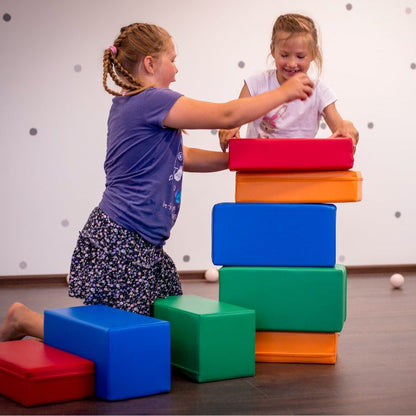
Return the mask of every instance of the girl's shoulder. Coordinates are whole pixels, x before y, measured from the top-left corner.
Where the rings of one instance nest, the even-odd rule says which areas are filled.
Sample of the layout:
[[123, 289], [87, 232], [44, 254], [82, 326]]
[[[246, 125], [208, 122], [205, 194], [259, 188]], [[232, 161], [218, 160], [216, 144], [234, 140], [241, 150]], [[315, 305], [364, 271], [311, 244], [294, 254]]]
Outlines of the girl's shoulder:
[[268, 70], [263, 70], [257, 71], [252, 74], [245, 79], [251, 81], [268, 82], [276, 80], [277, 82], [276, 71], [271, 69], [270, 69]]
[[320, 78], [315, 78], [317, 79], [312, 79], [313, 83], [314, 81], [315, 88], [322, 90], [326, 90], [329, 89], [329, 88], [325, 82]]
[[255, 73], [245, 79], [245, 82], [251, 93], [251, 95], [256, 95], [263, 92], [276, 88], [280, 86], [277, 79], [275, 70], [264, 70]]
[[320, 95], [335, 95], [334, 91], [329, 87], [327, 85], [325, 82], [318, 78], [317, 80], [314, 80], [315, 87], [315, 91]]
[[147, 88], [137, 95], [138, 96], [142, 95], [143, 93], [142, 98], [145, 97], [150, 98], [148, 97], [153, 97], [157, 98], [161, 97], [162, 99], [167, 97], [171, 97], [175, 98], [181, 96], [182, 96], [182, 94], [176, 91], [172, 90], [168, 88], [163, 88], [149, 87], [151, 88]]
[[151, 107], [162, 105], [173, 105], [174, 102], [183, 95], [183, 94], [167, 88], [162, 88], [150, 87], [134, 95], [126, 97], [122, 96], [116, 97], [113, 100], [114, 103], [119, 104], [125, 103], [126, 107], [135, 106], [147, 106], [145, 107], [153, 106]]

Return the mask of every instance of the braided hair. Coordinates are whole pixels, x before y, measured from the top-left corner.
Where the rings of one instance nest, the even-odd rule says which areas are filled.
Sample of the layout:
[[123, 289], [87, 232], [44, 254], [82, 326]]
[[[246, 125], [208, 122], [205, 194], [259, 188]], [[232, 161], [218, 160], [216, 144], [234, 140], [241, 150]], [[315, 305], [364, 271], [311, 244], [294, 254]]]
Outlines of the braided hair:
[[[140, 23], [135, 23], [128, 26], [122, 27], [119, 35], [111, 46], [104, 51], [103, 64], [103, 85], [105, 90], [110, 94], [116, 96], [137, 94], [147, 88], [143, 86], [137, 76], [139, 64], [146, 56], [151, 56], [157, 58], [166, 48], [171, 37], [167, 31], [160, 27], [152, 24]], [[128, 92], [122, 93], [115, 91], [108, 86], [107, 82], [109, 75], [115, 84]]]

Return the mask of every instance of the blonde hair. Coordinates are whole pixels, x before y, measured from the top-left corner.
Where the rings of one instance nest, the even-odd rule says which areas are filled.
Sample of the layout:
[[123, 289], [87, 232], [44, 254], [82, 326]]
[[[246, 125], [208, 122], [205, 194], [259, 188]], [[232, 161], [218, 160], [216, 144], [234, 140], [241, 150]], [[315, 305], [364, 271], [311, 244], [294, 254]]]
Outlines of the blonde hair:
[[[115, 96], [128, 95], [134, 95], [149, 87], [144, 87], [136, 76], [139, 65], [147, 55], [157, 58], [167, 49], [171, 37], [166, 30], [156, 25], [143, 23], [135, 23], [121, 28], [119, 35], [111, 46], [104, 51], [103, 64], [103, 85], [105, 90], [109, 93]], [[109, 75], [114, 83], [118, 86], [127, 91], [126, 93], [117, 92], [111, 89], [107, 83]]]
[[[274, 24], [272, 32], [271, 44], [273, 49], [278, 42], [300, 34], [305, 34], [310, 35], [311, 40], [310, 44], [313, 60], [318, 68], [318, 72], [321, 73], [323, 61], [318, 39], [318, 32], [314, 22], [312, 19], [306, 16], [298, 14], [286, 14], [278, 17]], [[278, 38], [278, 31], [289, 33], [289, 37], [282, 39]]]

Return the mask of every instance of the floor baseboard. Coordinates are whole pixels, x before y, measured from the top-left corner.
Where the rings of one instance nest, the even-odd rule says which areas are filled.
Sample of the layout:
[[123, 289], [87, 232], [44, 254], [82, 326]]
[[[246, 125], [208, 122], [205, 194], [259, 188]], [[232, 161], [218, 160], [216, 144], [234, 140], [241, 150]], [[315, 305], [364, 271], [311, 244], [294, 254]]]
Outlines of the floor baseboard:
[[[22, 275], [0, 276], [0, 287], [9, 286], [17, 286], [46, 285], [66, 285], [66, 274], [52, 274], [50, 275]], [[413, 274], [416, 273], [416, 264], [398, 264], [394, 265], [370, 265], [346, 266], [348, 277], [359, 276], [368, 276], [384, 274], [402, 273], [403, 274], [409, 273]], [[205, 280], [205, 270], [195, 270], [193, 271], [179, 271], [180, 279], [189, 281], [192, 280], [197, 281], [201, 281]]]

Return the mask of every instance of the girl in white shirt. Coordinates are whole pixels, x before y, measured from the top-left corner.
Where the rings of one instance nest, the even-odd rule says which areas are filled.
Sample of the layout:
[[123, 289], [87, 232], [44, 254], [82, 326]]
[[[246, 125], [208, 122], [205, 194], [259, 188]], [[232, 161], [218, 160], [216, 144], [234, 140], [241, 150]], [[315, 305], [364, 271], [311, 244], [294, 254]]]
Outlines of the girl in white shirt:
[[[278, 88], [297, 73], [307, 73], [312, 63], [316, 64], [319, 74], [322, 68], [322, 56], [319, 45], [316, 27], [311, 18], [297, 14], [286, 14], [278, 17], [273, 27], [270, 49], [275, 63], [275, 69], [262, 72], [246, 79], [239, 98], [254, 96], [273, 89]], [[358, 142], [359, 135], [353, 124], [349, 121], [343, 119], [335, 107], [336, 97], [333, 92], [321, 82], [317, 80], [312, 96], [305, 100], [296, 100], [289, 103], [285, 103], [265, 114], [261, 117], [248, 124], [246, 137], [253, 138], [286, 138], [290, 137], [305, 138], [316, 136], [322, 116], [332, 132], [332, 137], [352, 137], [355, 146]], [[240, 137], [240, 127], [229, 130], [220, 130], [219, 134], [221, 148], [225, 153], [230, 137]]]

